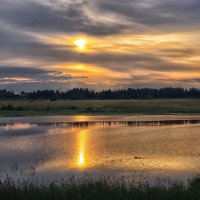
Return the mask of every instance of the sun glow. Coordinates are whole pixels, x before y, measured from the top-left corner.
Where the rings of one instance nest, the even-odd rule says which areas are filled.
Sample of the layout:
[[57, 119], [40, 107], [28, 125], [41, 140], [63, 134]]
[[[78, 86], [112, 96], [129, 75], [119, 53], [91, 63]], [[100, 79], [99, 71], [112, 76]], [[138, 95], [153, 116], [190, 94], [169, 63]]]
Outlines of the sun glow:
[[86, 41], [83, 39], [79, 39], [75, 41], [75, 45], [81, 50], [83, 50], [85, 47]]

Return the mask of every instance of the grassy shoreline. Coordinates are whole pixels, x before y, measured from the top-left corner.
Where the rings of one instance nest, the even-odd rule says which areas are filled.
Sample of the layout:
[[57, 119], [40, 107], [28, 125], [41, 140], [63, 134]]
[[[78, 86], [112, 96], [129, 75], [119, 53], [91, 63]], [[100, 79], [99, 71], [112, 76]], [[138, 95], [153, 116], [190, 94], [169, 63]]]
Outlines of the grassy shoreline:
[[186, 99], [168, 100], [162, 99], [164, 100], [59, 100], [55, 101], [41, 100], [30, 101], [26, 100], [0, 100], [0, 117], [8, 117], [39, 116], [43, 116], [66, 115], [119, 115], [121, 114], [132, 115], [149, 114], [147, 115], [174, 114], [184, 114], [195, 115], [200, 114], [200, 100], [196, 99]]
[[3, 200], [61, 200], [74, 200], [127, 200], [131, 199], [142, 200], [198, 200], [200, 199], [200, 177], [198, 176], [190, 180], [188, 180], [188, 184], [184, 184], [180, 182], [169, 182], [167, 186], [165, 186], [159, 183], [151, 186], [147, 183], [126, 182], [123, 178], [119, 179], [120, 178], [101, 177], [94, 179], [90, 178], [76, 179], [72, 177], [70, 179], [52, 182], [48, 184], [43, 184], [35, 182], [31, 180], [27, 180], [15, 182], [9, 176], [6, 180], [0, 181], [0, 199]]

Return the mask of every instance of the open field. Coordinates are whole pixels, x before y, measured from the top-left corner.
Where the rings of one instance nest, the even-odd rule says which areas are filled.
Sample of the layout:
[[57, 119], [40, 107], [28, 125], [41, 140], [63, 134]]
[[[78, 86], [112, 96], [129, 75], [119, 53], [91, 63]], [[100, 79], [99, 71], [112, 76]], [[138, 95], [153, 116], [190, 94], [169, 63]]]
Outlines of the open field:
[[178, 99], [180, 100], [64, 100], [52, 101], [44, 100], [40, 101], [38, 100], [34, 101], [22, 100], [11, 101], [1, 100], [0, 103], [0, 116], [28, 116], [51, 115], [75, 115], [80, 114], [87, 115], [98, 115], [121, 114], [150, 114], [154, 115], [161, 114], [192, 114], [190, 115], [200, 114], [200, 100], [184, 100]]
[[105, 177], [99, 177], [98, 179], [94, 180], [90, 178], [80, 179], [74, 179], [73, 177], [68, 180], [56, 181], [47, 185], [36, 183], [30, 180], [29, 181], [15, 182], [12, 179], [8, 178], [4, 181], [0, 181], [0, 194], [1, 200], [56, 200], [63, 200], [65, 199], [76, 200], [127, 200], [131, 199], [142, 200], [200, 200], [200, 178], [196, 177], [190, 181], [186, 184], [180, 183], [169, 183], [169, 186], [167, 187], [159, 183], [153, 186], [151, 186], [146, 183], [140, 184], [132, 182], [127, 183], [122, 179], [113, 178]]

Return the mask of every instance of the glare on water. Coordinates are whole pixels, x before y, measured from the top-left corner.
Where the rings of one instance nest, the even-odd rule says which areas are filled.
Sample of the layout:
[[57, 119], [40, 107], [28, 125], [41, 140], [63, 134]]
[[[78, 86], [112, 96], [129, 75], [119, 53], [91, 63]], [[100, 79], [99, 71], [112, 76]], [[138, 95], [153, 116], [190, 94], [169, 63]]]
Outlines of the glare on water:
[[87, 131], [85, 130], [81, 131], [78, 133], [78, 141], [79, 145], [78, 149], [79, 147], [78, 156], [78, 160], [77, 165], [81, 167], [85, 167], [86, 163], [85, 158], [85, 153], [86, 137]]

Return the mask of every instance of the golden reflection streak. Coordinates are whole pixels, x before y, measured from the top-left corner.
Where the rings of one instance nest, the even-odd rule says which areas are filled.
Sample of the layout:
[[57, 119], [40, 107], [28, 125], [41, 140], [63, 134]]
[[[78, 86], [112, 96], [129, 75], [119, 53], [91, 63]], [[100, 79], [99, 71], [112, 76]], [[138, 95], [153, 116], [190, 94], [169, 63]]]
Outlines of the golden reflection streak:
[[87, 130], [83, 130], [79, 132], [78, 135], [78, 150], [77, 161], [76, 163], [77, 167], [82, 168], [86, 167], [86, 140]]
[[80, 153], [78, 163], [79, 167], [81, 165], [84, 165], [85, 161], [84, 152], [84, 148], [80, 150]]

